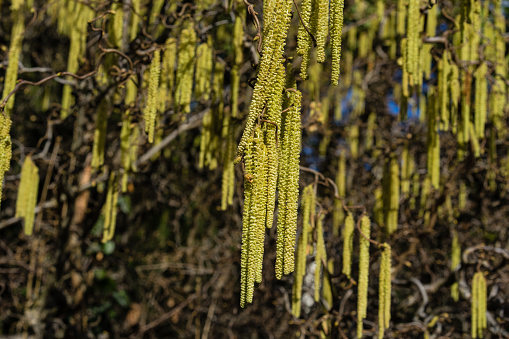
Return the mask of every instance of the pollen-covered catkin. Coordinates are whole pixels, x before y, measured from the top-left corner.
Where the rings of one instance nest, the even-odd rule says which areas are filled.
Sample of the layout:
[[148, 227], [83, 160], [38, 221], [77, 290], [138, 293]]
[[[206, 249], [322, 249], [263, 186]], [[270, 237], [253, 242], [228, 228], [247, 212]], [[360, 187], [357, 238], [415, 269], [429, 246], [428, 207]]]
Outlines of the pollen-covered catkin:
[[154, 139], [155, 128], [157, 115], [158, 99], [158, 92], [160, 75], [161, 71], [160, 50], [156, 49], [150, 66], [149, 79], [148, 90], [147, 105], [145, 109], [144, 115], [145, 125], [145, 131], [148, 132], [148, 139], [149, 143], [153, 143]]
[[203, 99], [204, 101], [208, 101], [210, 96], [211, 86], [210, 80], [212, 76], [212, 69], [213, 63], [212, 61], [213, 55], [211, 46], [207, 42], [199, 45], [197, 49], [196, 56], [196, 73], [195, 94], [197, 99]]
[[317, 18], [316, 37], [317, 46], [316, 53], [318, 62], [323, 63], [325, 60], [325, 46], [328, 34], [329, 29], [328, 25], [329, 19], [329, 0], [318, 0]]
[[38, 168], [32, 160], [30, 156], [27, 156], [23, 164], [21, 171], [21, 176], [16, 204], [16, 212], [15, 217], [20, 217], [24, 219], [24, 233], [29, 236], [32, 235], [34, 223], [35, 211], [37, 200], [39, 180]]
[[482, 338], [484, 329], [487, 327], [486, 315], [487, 295], [486, 281], [483, 272], [476, 272], [473, 278], [472, 285], [471, 310], [472, 314], [471, 319], [471, 332], [472, 338]]
[[344, 8], [344, 0], [331, 0], [330, 7], [330, 17], [331, 25], [330, 40], [331, 48], [332, 70], [331, 83], [336, 86], [338, 83], [340, 72], [341, 47], [342, 41], [343, 16]]
[[181, 31], [178, 50], [178, 61], [176, 79], [175, 102], [177, 111], [187, 113], [191, 112], [190, 105], [192, 96], [195, 56], [196, 33], [190, 23]]
[[299, 166], [301, 135], [300, 127], [301, 125], [300, 108], [301, 100], [302, 96], [299, 90], [288, 91], [288, 100], [289, 110], [284, 114], [283, 121], [283, 125], [282, 140], [280, 150], [280, 162], [278, 180], [278, 188], [279, 192], [278, 201], [277, 235], [278, 239], [277, 243], [276, 266], [276, 277], [280, 279], [283, 273], [288, 274], [294, 271], [294, 255], [295, 241], [297, 226], [297, 215], [299, 188]]
[[298, 31], [297, 40], [297, 54], [303, 57], [301, 64], [301, 71], [300, 75], [302, 79], [308, 79], [307, 71], [310, 61], [311, 48], [312, 44], [312, 40], [308, 32], [305, 27], [310, 28], [312, 7], [312, 0], [302, 0], [301, 11], [302, 22], [300, 22]]
[[[3, 89], [2, 98], [4, 98], [14, 90], [18, 74], [18, 63], [23, 41], [24, 21], [24, 17], [21, 10], [17, 10], [13, 13], [15, 21], [11, 31], [11, 42], [9, 48], [7, 69], [5, 75], [4, 87]], [[7, 102], [4, 113], [9, 116], [14, 104], [14, 95], [12, 95]]]
[[379, 281], [379, 333], [378, 338], [383, 338], [385, 329], [389, 328], [390, 322], [391, 298], [391, 246], [385, 242], [382, 247], [382, 251], [380, 264]]
[[107, 193], [106, 200], [105, 204], [103, 208], [104, 219], [103, 234], [102, 243], [106, 243], [112, 239], [114, 235], [116, 223], [117, 210], [118, 196], [118, 178], [115, 172], [112, 172], [109, 177]]
[[345, 225], [343, 231], [343, 254], [342, 263], [343, 261], [342, 269], [342, 273], [346, 275], [349, 279], [351, 276], [351, 265], [353, 249], [353, 245], [354, 225], [355, 222], [352, 213], [349, 212], [347, 216], [345, 221]]
[[8, 115], [0, 114], [0, 206], [1, 208], [2, 195], [4, 179], [5, 173], [9, 170], [12, 153], [10, 133], [11, 121], [10, 117]]
[[367, 314], [368, 280], [369, 282], [369, 249], [370, 243], [369, 241], [371, 229], [371, 225], [369, 217], [363, 216], [361, 220], [361, 231], [362, 233], [359, 237], [359, 267], [358, 290], [357, 317], [357, 338], [361, 338], [363, 331], [363, 320]]

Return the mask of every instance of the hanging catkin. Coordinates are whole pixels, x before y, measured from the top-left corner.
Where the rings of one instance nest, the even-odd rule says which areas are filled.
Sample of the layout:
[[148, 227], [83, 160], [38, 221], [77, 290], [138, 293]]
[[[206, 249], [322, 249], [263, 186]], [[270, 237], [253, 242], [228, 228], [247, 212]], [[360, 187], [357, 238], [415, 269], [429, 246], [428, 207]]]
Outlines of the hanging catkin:
[[384, 331], [389, 327], [390, 323], [391, 297], [391, 246], [385, 242], [382, 246], [382, 251], [380, 264], [379, 281], [379, 327], [379, 333], [378, 338], [380, 339], [384, 337]]
[[331, 55], [332, 63], [332, 70], [331, 83], [334, 85], [338, 85], [340, 70], [341, 48], [342, 40], [343, 18], [344, 4], [344, 0], [331, 0], [330, 7], [330, 20], [331, 24], [330, 35]]
[[24, 233], [29, 236], [32, 235], [34, 223], [35, 211], [37, 200], [39, 180], [38, 168], [32, 160], [30, 156], [27, 156], [23, 164], [21, 171], [21, 176], [16, 204], [16, 212], [15, 217], [20, 217], [24, 219]]
[[1, 206], [3, 186], [5, 173], [9, 170], [12, 153], [10, 133], [11, 121], [10, 116], [6, 115], [0, 113], [0, 206]]
[[197, 49], [196, 56], [196, 72], [195, 91], [195, 95], [197, 99], [201, 99], [208, 102], [210, 96], [211, 86], [212, 70], [213, 62], [212, 64], [213, 56], [212, 49], [208, 42], [206, 42], [199, 45]]
[[488, 95], [488, 90], [486, 77], [487, 73], [487, 65], [484, 61], [477, 69], [475, 72], [475, 124], [475, 134], [478, 139], [483, 139], [484, 137], [485, 124], [486, 120]]
[[154, 137], [157, 114], [159, 81], [160, 77], [161, 69], [160, 50], [158, 49], [154, 51], [154, 55], [150, 65], [149, 77], [148, 84], [147, 105], [144, 111], [145, 131], [148, 132], [148, 143], [154, 143]]
[[[18, 74], [18, 63], [23, 41], [24, 21], [24, 17], [21, 9], [13, 11], [14, 24], [11, 31], [11, 37], [8, 55], [8, 64], [5, 76], [4, 86], [2, 94], [2, 98], [5, 98], [8, 94], [14, 90]], [[4, 112], [9, 116], [14, 104], [14, 95], [12, 95], [7, 102]]]
[[294, 275], [294, 281], [292, 289], [292, 313], [297, 319], [300, 315], [301, 307], [302, 281], [306, 271], [306, 257], [310, 233], [314, 224], [315, 202], [315, 195], [313, 186], [312, 184], [305, 187], [302, 194], [303, 223], [302, 232], [300, 235], [297, 247], [295, 268]]
[[278, 200], [277, 241], [276, 268], [276, 277], [280, 279], [283, 273], [288, 274], [294, 271], [294, 251], [297, 226], [297, 215], [299, 188], [299, 168], [301, 133], [300, 128], [301, 124], [300, 107], [302, 95], [299, 91], [296, 90], [292, 91], [288, 91], [288, 111], [284, 113], [283, 120], [282, 143], [280, 149], [280, 165], [279, 169], [278, 184], [279, 193]]
[[346, 275], [349, 279], [351, 276], [351, 267], [353, 248], [354, 222], [355, 223], [352, 213], [349, 212], [347, 216], [345, 221], [345, 225], [343, 231], [343, 250], [342, 269], [342, 273]]
[[193, 27], [189, 22], [181, 31], [178, 50], [178, 61], [176, 79], [175, 102], [176, 108], [178, 112], [188, 113], [191, 111], [190, 106], [192, 95], [195, 58], [196, 54], [195, 55], [196, 34]]
[[303, 80], [308, 78], [307, 71], [309, 66], [310, 60], [311, 51], [312, 43], [312, 39], [305, 27], [309, 28], [310, 30], [311, 26], [312, 0], [302, 0], [301, 11], [302, 22], [300, 22], [298, 31], [297, 40], [297, 54], [303, 57], [302, 59], [300, 76]]
[[253, 298], [254, 286], [255, 281], [260, 282], [262, 277], [263, 249], [265, 229], [265, 208], [267, 184], [267, 149], [263, 139], [263, 133], [260, 127], [256, 127], [253, 138], [248, 145], [245, 155], [245, 178], [244, 185], [245, 191], [243, 223], [241, 261], [241, 307], [245, 307], [246, 303], [251, 303]]
[[325, 60], [325, 46], [329, 30], [328, 26], [329, 18], [329, 0], [315, 0], [318, 1], [318, 9], [314, 9], [317, 14], [316, 33], [317, 51], [316, 49], [317, 61], [322, 64]]
[[357, 338], [361, 338], [363, 331], [363, 320], [367, 315], [368, 282], [369, 280], [369, 248], [370, 244], [368, 239], [370, 238], [371, 226], [369, 217], [363, 216], [361, 220], [361, 235], [359, 235], [359, 267], [358, 290], [357, 317]]
[[420, 0], [409, 0], [408, 3], [407, 26], [407, 37], [406, 60], [406, 67], [407, 71], [411, 77], [410, 84], [413, 85], [414, 83], [414, 79], [417, 80], [418, 73], [417, 75], [419, 56], [419, 39], [420, 31], [419, 22], [420, 18], [419, 4]]
[[471, 310], [472, 314], [471, 321], [471, 332], [472, 338], [483, 338], [483, 331], [487, 326], [486, 314], [487, 298], [487, 292], [486, 281], [483, 272], [476, 272], [473, 278], [472, 285]]
[[107, 193], [105, 205], [103, 207], [104, 220], [103, 233], [102, 243], [106, 243], [112, 239], [114, 235], [116, 223], [117, 210], [118, 194], [118, 178], [115, 172], [112, 172], [109, 177]]

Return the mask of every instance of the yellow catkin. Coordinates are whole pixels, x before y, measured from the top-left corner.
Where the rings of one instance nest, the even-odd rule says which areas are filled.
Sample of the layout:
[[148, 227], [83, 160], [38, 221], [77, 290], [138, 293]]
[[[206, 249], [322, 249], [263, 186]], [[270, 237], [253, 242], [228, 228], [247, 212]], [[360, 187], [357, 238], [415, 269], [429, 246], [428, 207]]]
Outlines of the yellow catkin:
[[[254, 130], [260, 121], [260, 117], [263, 113], [263, 118], [271, 123], [263, 122], [261, 127], [268, 155], [267, 199], [260, 202], [255, 200], [255, 203], [266, 207], [266, 225], [270, 227], [273, 223], [273, 219], [279, 160], [279, 153], [277, 140], [281, 140], [281, 128], [275, 128], [281, 126], [283, 96], [285, 81], [285, 68], [283, 64], [283, 54], [291, 16], [293, 1], [286, 0], [284, 1], [270, 1], [266, 3], [267, 7], [266, 15], [270, 24], [265, 24], [262, 56], [259, 63], [259, 68], [245, 129], [237, 149], [237, 159], [244, 159], [246, 165], [246, 148], [250, 143]], [[247, 293], [251, 284], [247, 283], [243, 299], [241, 294], [241, 306], [252, 300], [252, 294]], [[243, 225], [250, 224], [245, 218], [250, 216], [243, 215]], [[258, 159], [251, 160], [257, 164]], [[245, 282], [241, 274], [241, 282]]]
[[252, 214], [255, 218], [250, 220], [252, 229], [251, 251], [255, 253], [254, 259], [255, 277], [255, 281], [259, 284], [262, 280], [262, 275], [265, 229], [266, 219], [265, 206], [264, 202], [267, 198], [266, 194], [267, 190], [268, 162], [268, 155], [267, 148], [264, 142], [262, 131], [259, 129], [255, 131], [255, 156], [257, 160], [255, 173], [254, 174], [254, 179], [255, 184], [252, 210], [253, 210]]
[[[72, 24], [70, 31], [70, 43], [67, 67], [67, 72], [76, 73], [79, 68], [79, 59], [81, 55], [85, 53], [87, 31], [88, 25], [87, 21], [93, 18], [94, 12], [87, 6], [81, 3], [77, 3], [75, 8], [70, 16], [74, 22]], [[72, 88], [70, 85], [64, 85], [62, 94], [61, 109], [61, 118], [65, 118], [70, 114], [73, 103]], [[68, 81], [73, 78], [67, 77]]]
[[203, 43], [198, 46], [196, 56], [196, 75], [195, 94], [197, 99], [201, 99], [205, 101], [209, 100], [211, 88], [211, 84], [213, 60], [212, 47], [207, 43]]
[[[434, 5], [428, 10], [426, 24], [426, 35], [429, 37], [433, 37], [436, 35], [437, 19], [438, 6]], [[423, 49], [423, 61], [424, 59], [423, 69], [426, 79], [430, 79], [431, 73], [432, 59], [431, 50], [434, 46], [431, 44], [424, 44]]]
[[[8, 66], [5, 75], [4, 86], [2, 94], [2, 98], [4, 98], [14, 90], [18, 74], [18, 63], [23, 41], [24, 21], [24, 17], [21, 10], [17, 10], [13, 12], [14, 20], [14, 24], [11, 31], [11, 37], [8, 55]], [[4, 113], [9, 115], [14, 105], [14, 95], [12, 95], [7, 102]]]
[[343, 250], [342, 269], [342, 273], [346, 275], [349, 279], [351, 276], [351, 267], [353, 248], [353, 239], [355, 222], [352, 214], [349, 212], [345, 220], [345, 225], [343, 231]]
[[35, 209], [37, 203], [37, 199], [39, 183], [39, 177], [38, 168], [32, 160], [30, 156], [27, 156], [23, 164], [21, 171], [21, 176], [16, 204], [16, 212], [15, 217], [20, 217], [24, 219], [24, 233], [29, 236], [32, 235], [34, 223]]
[[297, 319], [300, 315], [301, 309], [301, 297], [303, 277], [304, 277], [306, 270], [306, 257], [310, 233], [312, 228], [312, 222], [314, 219], [315, 201], [315, 197], [313, 185], [312, 184], [305, 187], [302, 194], [302, 203], [303, 223], [302, 232], [299, 238], [296, 253], [296, 259], [294, 275], [294, 281], [292, 289], [292, 313]]
[[409, 172], [410, 159], [409, 150], [409, 146], [408, 142], [404, 145], [403, 149], [401, 159], [402, 157], [401, 164], [401, 195], [404, 197], [408, 197], [410, 190], [410, 178], [411, 172]]
[[9, 170], [12, 154], [11, 141], [10, 134], [11, 120], [8, 116], [0, 113], [0, 205], [1, 207], [2, 196], [2, 192], [4, 180], [5, 173]]
[[327, 261], [327, 272], [328, 270], [327, 279], [324, 274], [323, 283], [323, 291], [322, 293], [323, 297], [324, 305], [327, 310], [331, 310], [333, 306], [334, 301], [333, 298], [332, 288], [330, 284], [330, 275], [328, 274], [334, 274], [334, 262], [332, 258]]
[[175, 68], [177, 57], [177, 39], [171, 37], [166, 40], [165, 44], [165, 48], [162, 59], [161, 76], [161, 87], [167, 89], [165, 96], [165, 109], [173, 104], [173, 95], [175, 88]]
[[153, 143], [154, 139], [155, 128], [157, 115], [157, 105], [160, 74], [161, 73], [160, 50], [156, 50], [150, 65], [149, 77], [148, 84], [147, 105], [144, 110], [145, 130], [148, 134], [148, 139], [149, 143]]
[[473, 278], [472, 286], [471, 313], [472, 311], [471, 326], [471, 332], [472, 338], [482, 338], [484, 329], [487, 327], [486, 317], [487, 293], [486, 281], [483, 272], [476, 272]]
[[344, 0], [332, 0], [330, 4], [330, 19], [331, 25], [330, 32], [331, 55], [332, 63], [332, 70], [331, 83], [336, 86], [338, 83], [340, 72], [341, 47], [342, 41], [343, 16], [344, 6]]
[[475, 73], [475, 120], [475, 134], [478, 139], [483, 139], [484, 137], [485, 124], [486, 120], [488, 96], [488, 90], [486, 77], [487, 73], [487, 64], [483, 62], [477, 69]]
[[368, 280], [369, 282], [369, 248], [370, 244], [368, 240], [370, 238], [371, 226], [369, 217], [363, 216], [361, 220], [361, 230], [363, 234], [359, 236], [359, 267], [358, 290], [357, 315], [357, 338], [361, 338], [363, 331], [363, 320], [367, 314]]
[[283, 115], [283, 126], [282, 141], [280, 149], [280, 164], [279, 168], [278, 185], [279, 192], [278, 199], [277, 242], [276, 267], [276, 278], [281, 279], [283, 273], [288, 274], [294, 271], [294, 251], [297, 226], [297, 215], [299, 188], [299, 166], [301, 137], [301, 133], [300, 129], [301, 123], [300, 111], [301, 95], [300, 91], [288, 91], [288, 105], [289, 110]]
[[470, 139], [472, 147], [472, 151], [474, 155], [475, 159], [476, 158], [480, 157], [481, 153], [481, 151], [478, 139], [475, 136], [475, 128], [473, 123], [471, 122], [469, 122], [469, 131], [470, 135], [472, 135], [471, 139]]
[[444, 53], [443, 57], [438, 63], [439, 72], [438, 77], [438, 103], [439, 111], [437, 115], [440, 117], [440, 130], [449, 130], [449, 122], [450, 118], [449, 107], [450, 100], [448, 88], [448, 78], [450, 71], [450, 67], [448, 58], [446, 53]]
[[328, 25], [329, 19], [329, 0], [318, 0], [318, 9], [316, 9], [317, 13], [316, 36], [317, 48], [316, 53], [318, 62], [323, 63], [325, 60], [325, 46], [328, 34], [329, 29]]
[[182, 111], [187, 114], [191, 111], [190, 106], [192, 94], [195, 59], [195, 54], [196, 34], [192, 25], [188, 25], [181, 31], [178, 50], [178, 61], [176, 79], [175, 102], [178, 112]]
[[110, 23], [110, 34], [109, 39], [115, 47], [122, 49], [123, 31], [124, 33], [123, 26], [123, 19], [124, 15], [123, 10], [123, 4], [120, 2], [113, 2], [111, 9], [114, 13]]
[[385, 329], [389, 328], [390, 322], [391, 296], [391, 247], [385, 242], [382, 247], [382, 251], [380, 267], [379, 278], [379, 333], [378, 338], [383, 338]]
[[397, 24], [396, 29], [397, 33], [400, 37], [404, 35], [405, 34], [406, 22], [406, 11], [405, 7], [406, 5], [406, 1], [404, 0], [397, 0], [397, 11], [396, 9], [397, 15]]
[[133, 0], [131, 1], [132, 7], [132, 11], [130, 15], [129, 36], [129, 40], [132, 41], [135, 39], [138, 33], [138, 27], [140, 20], [141, 13], [140, 12], [140, 6], [141, 0]]
[[[408, 73], [413, 77], [417, 77], [419, 75], [417, 74], [419, 55], [419, 43], [420, 29], [419, 25], [420, 15], [419, 6], [420, 0], [408, 0], [407, 31], [407, 37], [406, 60], [406, 68]], [[410, 85], [414, 83], [413, 81], [410, 81]]]
[[263, 134], [261, 129], [257, 126], [254, 137], [248, 146], [247, 152], [244, 159], [245, 163], [245, 195], [243, 225], [241, 262], [241, 306], [244, 308], [246, 303], [251, 303], [253, 299], [254, 287], [254, 282], [261, 282], [262, 274], [263, 253], [265, 228], [265, 206], [267, 186], [268, 154], [266, 146], [263, 139]]
[[310, 61], [311, 48], [312, 44], [312, 39], [305, 27], [311, 29], [312, 0], [302, 0], [301, 11], [302, 22], [300, 22], [298, 31], [297, 40], [297, 54], [303, 57], [301, 64], [301, 70], [300, 75], [303, 80], [308, 78], [307, 72]]
[[109, 177], [107, 193], [106, 200], [105, 204], [103, 208], [104, 220], [103, 232], [102, 243], [106, 243], [112, 239], [114, 235], [116, 223], [117, 210], [118, 196], [118, 178], [115, 172], [112, 172]]
[[245, 15], [245, 10], [243, 10], [240, 15], [236, 16], [233, 35], [233, 45], [235, 57], [235, 62], [232, 68], [231, 75], [231, 117], [236, 118], [238, 115], [238, 101], [240, 81], [240, 76], [239, 69], [242, 63], [243, 59], [243, 50], [242, 46], [243, 44], [244, 32], [242, 22]]
[[233, 130], [233, 126], [230, 120], [228, 118], [228, 133], [226, 138], [226, 142], [224, 158], [223, 165], [222, 190], [221, 209], [226, 210], [228, 206], [232, 205], [233, 200], [235, 175], [234, 168], [233, 160], [235, 149], [235, 134]]
[[314, 298], [315, 302], [320, 302], [320, 294], [322, 270], [322, 261], [327, 263], [327, 258], [323, 235], [323, 214], [318, 217], [316, 228], [316, 246], [315, 261], [314, 284]]

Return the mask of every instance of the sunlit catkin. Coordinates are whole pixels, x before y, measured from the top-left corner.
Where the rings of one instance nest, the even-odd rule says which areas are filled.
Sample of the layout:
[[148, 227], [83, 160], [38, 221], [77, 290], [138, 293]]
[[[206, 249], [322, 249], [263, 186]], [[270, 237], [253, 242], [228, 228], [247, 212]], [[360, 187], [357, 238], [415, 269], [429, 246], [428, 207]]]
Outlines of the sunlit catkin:
[[199, 45], [197, 49], [196, 56], [196, 71], [195, 94], [197, 99], [201, 99], [208, 102], [210, 96], [211, 86], [213, 59], [212, 49], [210, 45], [206, 42]]
[[[15, 21], [11, 31], [10, 43], [8, 55], [8, 63], [3, 87], [2, 98], [5, 98], [8, 94], [14, 90], [18, 74], [18, 63], [23, 41], [24, 21], [22, 10], [17, 10], [13, 13]], [[14, 104], [14, 95], [12, 95], [7, 102], [4, 112], [9, 116]]]
[[141, 13], [140, 12], [140, 6], [141, 0], [131, 0], [132, 10], [130, 14], [129, 36], [129, 40], [131, 41], [135, 39], [138, 33], [138, 27], [140, 20]]
[[[419, 20], [420, 15], [419, 6], [420, 0], [408, 0], [407, 31], [406, 66], [408, 73], [414, 77], [418, 77], [417, 71], [418, 67], [419, 53], [419, 37], [420, 33]], [[410, 84], [413, 84], [413, 81], [410, 81]]]
[[10, 117], [6, 115], [0, 113], [0, 205], [1, 207], [3, 185], [5, 173], [9, 170], [12, 153], [10, 133], [11, 121]]
[[342, 41], [343, 16], [344, 6], [344, 0], [332, 0], [330, 4], [330, 20], [331, 24], [330, 31], [330, 41], [331, 49], [332, 69], [331, 82], [334, 86], [338, 84], [340, 72], [341, 47]]
[[109, 177], [107, 193], [105, 205], [103, 207], [104, 221], [102, 243], [106, 243], [112, 239], [114, 235], [116, 223], [117, 210], [118, 194], [118, 178], [115, 172], [112, 172]]
[[191, 24], [189, 24], [180, 32], [180, 37], [178, 51], [178, 61], [176, 79], [175, 102], [177, 111], [187, 113], [191, 111], [190, 106], [192, 94], [195, 59], [195, 55], [196, 34]]
[[357, 338], [361, 338], [363, 331], [363, 320], [367, 314], [368, 280], [369, 282], [369, 249], [370, 243], [369, 241], [371, 229], [371, 225], [369, 217], [363, 216], [361, 220], [361, 226], [360, 228], [362, 233], [359, 237], [359, 267], [358, 290], [357, 315]]
[[145, 127], [145, 131], [148, 132], [148, 139], [149, 143], [153, 143], [157, 113], [157, 106], [159, 82], [161, 70], [160, 51], [159, 49], [155, 50], [153, 58], [150, 65], [150, 70], [149, 75], [148, 86], [147, 105], [144, 112]]
[[30, 156], [27, 156], [23, 164], [21, 171], [21, 176], [16, 204], [16, 212], [15, 217], [20, 217], [24, 219], [24, 233], [29, 236], [32, 235], [34, 223], [35, 211], [37, 200], [39, 180], [38, 168], [32, 160]]
[[325, 61], [325, 46], [328, 34], [329, 16], [329, 0], [315, 0], [318, 1], [317, 18], [316, 36], [317, 48], [316, 53], [317, 57], [317, 61], [321, 63]]
[[486, 77], [487, 73], [487, 64], [483, 62], [477, 69], [475, 72], [475, 120], [475, 134], [478, 139], [484, 139], [484, 133], [486, 120], [488, 96], [488, 89]]
[[471, 332], [472, 338], [483, 338], [483, 331], [487, 326], [486, 316], [487, 296], [487, 292], [486, 281], [483, 272], [476, 272], [473, 278], [472, 285], [471, 308], [472, 317], [471, 318]]
[[302, 79], [308, 79], [307, 71], [310, 61], [311, 48], [312, 44], [312, 39], [308, 32], [306, 28], [310, 29], [312, 6], [312, 0], [303, 0], [301, 7], [301, 13], [302, 21], [299, 25], [298, 33], [297, 38], [297, 54], [303, 57], [301, 64], [301, 71], [300, 75]]
[[390, 156], [390, 160], [386, 160], [383, 178], [383, 195], [384, 221], [387, 234], [392, 234], [397, 228], [398, 224], [399, 202], [400, 190], [399, 167], [397, 158], [395, 154]]
[[351, 267], [353, 248], [353, 239], [355, 222], [352, 213], [349, 212], [345, 220], [345, 224], [342, 235], [343, 239], [343, 250], [342, 269], [342, 273], [346, 275], [349, 279], [351, 276]]
[[295, 241], [297, 226], [297, 217], [299, 186], [299, 167], [301, 136], [300, 126], [301, 126], [300, 107], [302, 95], [299, 91], [288, 91], [288, 110], [283, 117], [283, 127], [280, 157], [280, 161], [278, 181], [278, 188], [279, 192], [278, 199], [277, 236], [276, 277], [280, 279], [283, 273], [288, 274], [294, 271], [294, 255]]
[[384, 330], [388, 328], [390, 324], [391, 296], [391, 246], [385, 242], [382, 247], [382, 251], [380, 264], [379, 281], [379, 310], [378, 314], [379, 324], [379, 333], [378, 338], [384, 338]]

